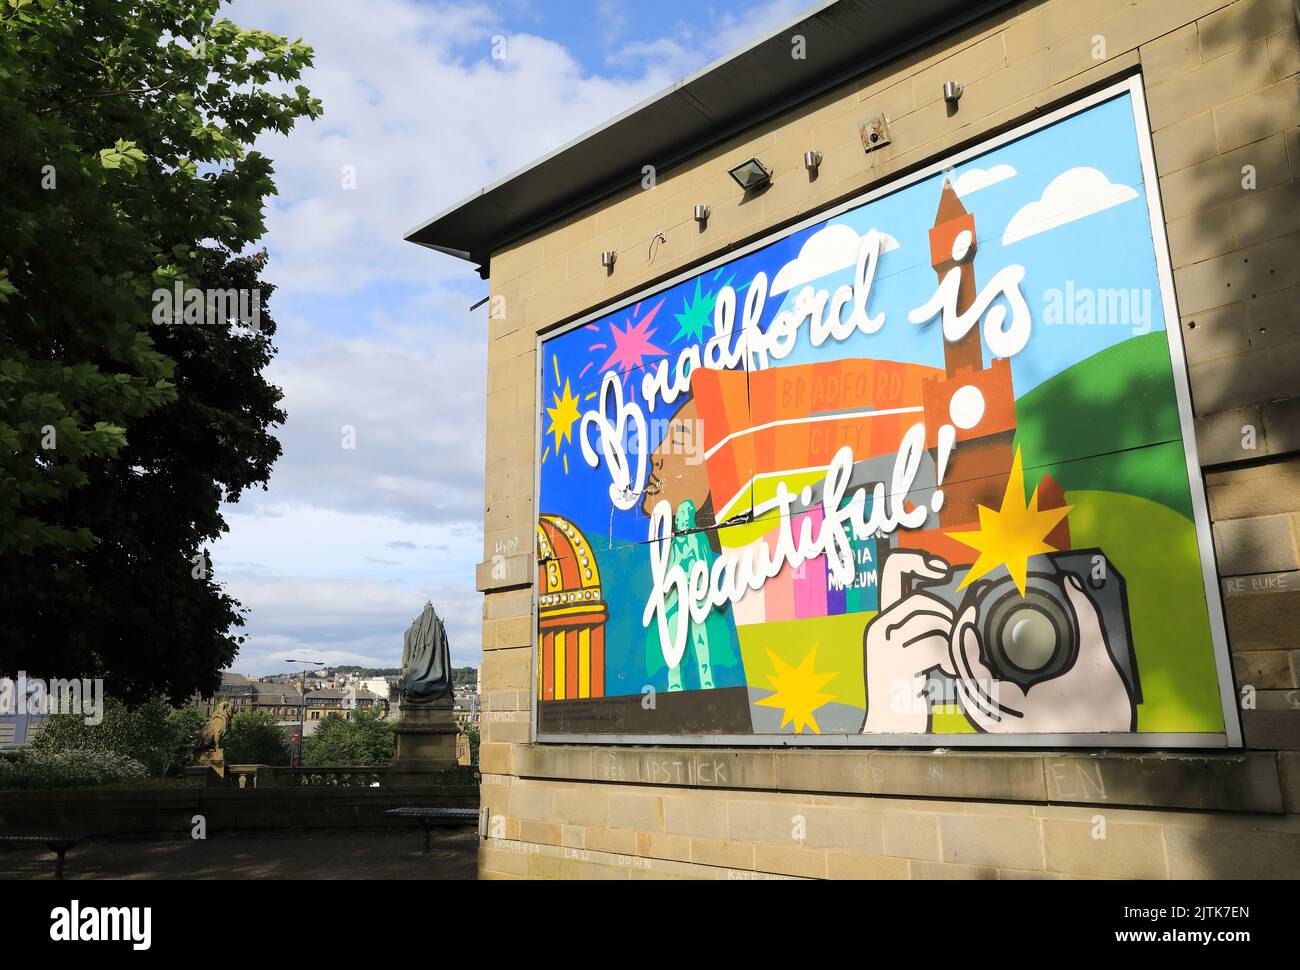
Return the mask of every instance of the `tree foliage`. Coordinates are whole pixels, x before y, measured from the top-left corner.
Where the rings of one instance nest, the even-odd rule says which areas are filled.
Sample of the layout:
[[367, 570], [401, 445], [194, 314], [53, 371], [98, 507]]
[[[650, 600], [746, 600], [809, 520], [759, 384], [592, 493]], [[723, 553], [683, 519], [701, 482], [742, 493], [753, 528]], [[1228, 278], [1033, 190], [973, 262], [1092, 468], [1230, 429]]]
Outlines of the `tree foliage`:
[[33, 739], [31, 748], [51, 755], [78, 752], [115, 753], [144, 765], [152, 776], [163, 777], [177, 769], [191, 764], [205, 719], [198, 709], [189, 705], [173, 710], [162, 697], [154, 697], [132, 707], [112, 698], [105, 698], [102, 720], [97, 724], [87, 724], [84, 716], [77, 714], [53, 714], [43, 723]]
[[359, 708], [347, 719], [333, 712], [320, 721], [315, 731], [304, 743], [303, 764], [310, 767], [353, 767], [387, 765], [393, 757], [395, 746], [394, 724], [372, 710]]
[[[7, 625], [0, 666], [43, 676], [106, 676], [115, 694], [131, 701], [162, 691], [176, 702], [196, 691], [211, 692], [239, 647], [240, 608], [215, 581], [205, 547], [226, 530], [219, 504], [266, 480], [280, 449], [269, 428], [284, 419], [277, 390], [261, 376], [274, 351], [261, 254], [239, 255], [264, 234], [264, 200], [274, 192], [270, 160], [250, 147], [263, 133], [287, 133], [298, 119], [319, 117], [320, 105], [297, 80], [311, 62], [310, 47], [217, 17], [220, 0], [9, 0], [0, 3], [0, 209], [0, 611]], [[181, 287], [260, 290], [263, 312], [256, 332], [226, 320], [205, 326], [154, 323], [155, 292]]]
[[256, 711], [236, 714], [229, 730], [221, 742], [226, 764], [250, 765], [254, 764], [284, 766], [290, 763], [290, 748], [285, 732], [272, 717], [264, 712]]

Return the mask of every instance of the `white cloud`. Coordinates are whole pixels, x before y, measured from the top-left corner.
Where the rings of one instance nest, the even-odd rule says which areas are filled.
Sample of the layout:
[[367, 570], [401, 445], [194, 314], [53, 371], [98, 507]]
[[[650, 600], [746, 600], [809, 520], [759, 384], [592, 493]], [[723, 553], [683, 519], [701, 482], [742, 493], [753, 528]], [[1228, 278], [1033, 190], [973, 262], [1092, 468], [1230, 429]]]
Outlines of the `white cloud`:
[[616, 43], [626, 29], [627, 17], [621, 5], [613, 0], [601, 0], [595, 6], [598, 22], [600, 26], [600, 38], [603, 45], [609, 47]]
[[1018, 174], [1015, 168], [1008, 164], [998, 164], [987, 169], [977, 168], [969, 168], [964, 170], [952, 182], [953, 189], [960, 196], [965, 196], [1016, 176]]
[[630, 42], [612, 51], [606, 60], [611, 64], [639, 64], [648, 69], [667, 71], [674, 81], [691, 74], [708, 64], [734, 52], [783, 24], [791, 21], [811, 6], [809, 0], [769, 0], [735, 11], [716, 12], [715, 7], [700, 11], [708, 20], [702, 24], [680, 24], [660, 38]]
[[[418, 223], [606, 120], [799, 11], [807, 0], [770, 0], [723, 15], [701, 10], [702, 27], [666, 27], [664, 39], [626, 45], [610, 59], [607, 76], [593, 73], [556, 41], [510, 28], [541, 22], [527, 0], [498, 4], [409, 0], [321, 0], [293, 5], [237, 0], [222, 13], [238, 24], [303, 38], [316, 52], [303, 83], [323, 102], [325, 115], [315, 123], [300, 122], [288, 138], [269, 134], [256, 147], [272, 159], [279, 193], [267, 206], [268, 281], [279, 286], [271, 304], [280, 352], [267, 377], [284, 388], [287, 423], [278, 433], [285, 451], [273, 470], [268, 492], [253, 491], [225, 511], [232, 531], [213, 549], [218, 577], [250, 611], [237, 669], [253, 674], [284, 669], [283, 658], [297, 654], [337, 662], [396, 664], [402, 633], [428, 597], [446, 617], [455, 662], [479, 663], [482, 598], [474, 589], [474, 565], [481, 559], [486, 365], [486, 315], [467, 310], [487, 289], [468, 265], [404, 242], [402, 236]], [[607, 2], [597, 11], [606, 40], [629, 33], [621, 5]], [[356, 427], [357, 449], [340, 448], [342, 426]], [[493, 37], [506, 33], [506, 59], [493, 60]], [[343, 187], [344, 165], [355, 172], [355, 189]]]
[[454, 665], [479, 665], [481, 608], [475, 597], [440, 585], [418, 586], [395, 580], [385, 581], [353, 577], [312, 580], [253, 572], [232, 574], [227, 581], [228, 589], [249, 609], [255, 619], [233, 669], [254, 675], [286, 670], [286, 658], [322, 660], [330, 664], [400, 666], [403, 633], [430, 598], [445, 622]]
[[720, 57], [749, 44], [782, 24], [792, 21], [800, 14], [812, 7], [810, 0], [768, 0], [757, 5], [741, 9], [737, 13], [726, 12], [716, 24], [710, 25], [706, 46], [713, 57]]
[[[776, 295], [856, 265], [862, 236], [849, 226], [841, 223], [833, 223], [815, 233], [806, 240], [797, 258], [784, 265], [772, 281], [770, 293]], [[892, 235], [878, 230], [881, 240], [881, 253], [899, 249], [899, 243]]]
[[231, 531], [213, 551], [217, 577], [250, 613], [236, 668], [241, 672], [257, 674], [279, 670], [284, 657], [296, 655], [338, 663], [395, 665], [400, 658], [402, 634], [427, 599], [432, 601], [446, 622], [454, 660], [459, 665], [477, 665], [481, 646], [481, 601], [475, 589], [473, 566], [482, 556], [481, 525], [417, 524], [388, 515], [332, 511], [304, 505], [277, 505], [245, 510], [240, 505], [226, 510]]
[[[433, 347], [428, 333], [420, 340], [399, 341], [371, 336], [328, 339], [316, 347], [282, 357], [269, 370], [269, 378], [284, 389], [288, 420], [279, 435], [284, 451], [273, 472], [270, 495], [251, 494], [250, 503], [260, 506], [267, 497], [357, 514], [386, 514], [415, 523], [482, 523], [485, 409], [484, 397], [485, 347], [479, 335], [441, 330]], [[344, 427], [355, 430], [355, 448], [344, 448]]]
[[1044, 190], [1040, 199], [1026, 204], [1010, 218], [1002, 238], [1002, 244], [1007, 245], [1085, 217], [1138, 197], [1137, 191], [1129, 186], [1111, 183], [1104, 173], [1092, 167], [1076, 167], [1067, 170], [1053, 179]]
[[[324, 104], [324, 116], [314, 123], [300, 123], [288, 138], [267, 135], [257, 147], [274, 160], [279, 197], [272, 202], [267, 218], [273, 261], [268, 271], [274, 282], [319, 293], [347, 293], [371, 283], [399, 281], [424, 285], [463, 276], [468, 268], [401, 240], [413, 226], [670, 84], [675, 79], [664, 64], [650, 61], [636, 77], [601, 77], [588, 74], [562, 45], [541, 36], [509, 32], [497, 13], [484, 4], [426, 4], [403, 0], [321, 0], [276, 9], [247, 1], [234, 4], [231, 16], [240, 25], [265, 27], [303, 38], [315, 49], [314, 66], [302, 80]], [[493, 58], [493, 38], [505, 35], [504, 58]], [[355, 189], [343, 188], [344, 165], [355, 173]]]

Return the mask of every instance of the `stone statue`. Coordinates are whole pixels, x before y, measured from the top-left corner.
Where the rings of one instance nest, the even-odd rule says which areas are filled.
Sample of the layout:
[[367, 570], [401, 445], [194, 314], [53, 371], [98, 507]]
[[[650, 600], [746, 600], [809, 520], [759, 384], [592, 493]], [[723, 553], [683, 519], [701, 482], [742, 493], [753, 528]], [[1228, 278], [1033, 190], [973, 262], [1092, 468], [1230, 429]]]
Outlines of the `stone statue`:
[[230, 702], [222, 701], [215, 706], [210, 717], [202, 730], [199, 746], [200, 757], [199, 764], [224, 761], [221, 746], [221, 742], [229, 731], [234, 715], [234, 709]]
[[404, 638], [400, 691], [402, 706], [429, 704], [450, 699], [453, 693], [449, 647], [445, 627], [429, 601], [422, 612], [407, 631]]
[[448, 639], [443, 624], [430, 602], [424, 608], [405, 634], [400, 682], [400, 714], [395, 730], [395, 750], [385, 784], [393, 787], [432, 784], [436, 774], [457, 764], [456, 739], [458, 730], [453, 717], [454, 700]]

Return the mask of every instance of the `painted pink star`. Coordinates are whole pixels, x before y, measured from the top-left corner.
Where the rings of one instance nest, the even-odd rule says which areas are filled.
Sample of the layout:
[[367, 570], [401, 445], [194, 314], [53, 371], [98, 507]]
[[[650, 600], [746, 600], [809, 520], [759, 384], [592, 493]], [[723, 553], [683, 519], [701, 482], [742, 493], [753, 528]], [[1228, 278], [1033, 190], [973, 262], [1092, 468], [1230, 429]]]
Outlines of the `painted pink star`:
[[609, 369], [612, 364], [617, 364], [620, 371], [624, 373], [640, 366], [645, 356], [665, 354], [663, 350], [650, 342], [656, 331], [648, 328], [655, 318], [664, 301], [660, 300], [639, 323], [628, 319], [626, 330], [620, 331], [616, 325], [611, 322], [611, 331], [614, 343], [614, 351], [601, 367], [602, 372]]

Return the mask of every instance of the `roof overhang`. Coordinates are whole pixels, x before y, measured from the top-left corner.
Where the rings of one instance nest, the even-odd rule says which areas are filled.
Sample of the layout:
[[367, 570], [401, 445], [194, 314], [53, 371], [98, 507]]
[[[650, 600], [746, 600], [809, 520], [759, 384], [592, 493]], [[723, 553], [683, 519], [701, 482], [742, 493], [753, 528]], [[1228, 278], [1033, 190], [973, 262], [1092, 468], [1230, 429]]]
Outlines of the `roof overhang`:
[[[404, 237], [409, 241], [477, 264], [486, 279], [492, 254], [519, 239], [587, 207], [641, 180], [643, 166], [650, 164], [663, 173], [690, 156], [1004, 6], [1012, 0], [822, 0], [804, 14], [744, 48], [716, 62], [421, 224]], [[791, 56], [794, 35], [803, 36], [808, 57], [799, 60]]]

